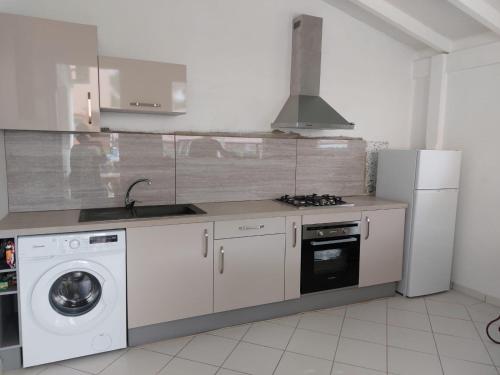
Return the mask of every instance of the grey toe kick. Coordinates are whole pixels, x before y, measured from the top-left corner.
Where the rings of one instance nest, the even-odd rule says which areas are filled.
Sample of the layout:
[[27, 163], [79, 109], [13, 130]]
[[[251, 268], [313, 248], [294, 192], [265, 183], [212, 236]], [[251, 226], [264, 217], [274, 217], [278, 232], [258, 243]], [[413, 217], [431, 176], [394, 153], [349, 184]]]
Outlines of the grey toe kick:
[[393, 296], [395, 292], [395, 282], [386, 284], [362, 288], [347, 288], [304, 295], [299, 299], [291, 300], [247, 308], [211, 314], [202, 316], [135, 328], [128, 330], [128, 346], [136, 346], [168, 339], [205, 332], [229, 326], [270, 319], [308, 311], [334, 307], [381, 298]]

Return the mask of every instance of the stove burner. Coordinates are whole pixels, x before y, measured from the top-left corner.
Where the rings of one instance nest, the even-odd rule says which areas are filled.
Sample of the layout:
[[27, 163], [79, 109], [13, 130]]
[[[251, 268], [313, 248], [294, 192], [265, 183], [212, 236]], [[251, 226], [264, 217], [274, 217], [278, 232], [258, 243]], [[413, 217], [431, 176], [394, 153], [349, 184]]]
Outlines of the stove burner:
[[340, 197], [333, 195], [327, 195], [329, 194], [321, 195], [314, 194], [310, 195], [306, 195], [296, 196], [284, 195], [277, 200], [297, 207], [313, 207], [317, 206], [322, 207], [322, 206], [353, 205], [346, 202]]

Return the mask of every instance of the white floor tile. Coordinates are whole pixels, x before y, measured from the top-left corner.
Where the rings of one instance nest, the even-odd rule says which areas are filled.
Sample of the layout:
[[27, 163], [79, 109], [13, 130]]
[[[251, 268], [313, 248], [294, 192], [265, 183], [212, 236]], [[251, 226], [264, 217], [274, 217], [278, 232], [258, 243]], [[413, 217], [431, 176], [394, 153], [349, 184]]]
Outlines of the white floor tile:
[[467, 338], [479, 340], [480, 338], [474, 325], [472, 321], [466, 321], [459, 319], [449, 318], [438, 316], [430, 315], [431, 324], [433, 332]]
[[340, 316], [328, 314], [319, 313], [315, 312], [304, 313], [299, 322], [298, 328], [308, 329], [320, 332], [332, 334], [339, 334], [341, 329], [343, 318]]
[[490, 341], [486, 343], [486, 347], [493, 361], [496, 366], [500, 366], [500, 345], [494, 343]]
[[317, 312], [322, 313], [335, 315], [344, 317], [343, 316], [345, 315], [347, 308], [345, 307], [336, 307], [332, 308], [329, 308], [325, 309], [317, 310]]
[[171, 360], [171, 356], [148, 351], [141, 349], [131, 349], [108, 367], [100, 374], [107, 375], [135, 375], [139, 374], [144, 375], [151, 375], [156, 374]]
[[50, 366], [44, 371], [38, 374], [51, 375], [84, 375], [89, 374], [78, 370], [77, 370], [69, 368], [55, 364]]
[[382, 371], [386, 371], [387, 364], [386, 357], [386, 346], [384, 345], [376, 344], [363, 341], [345, 338], [341, 337], [337, 351], [335, 361], [361, 367]]
[[338, 341], [338, 336], [307, 330], [297, 329], [294, 333], [288, 345], [286, 350], [292, 352], [329, 360], [333, 360]]
[[217, 375], [245, 375], [244, 373], [238, 372], [232, 370], [226, 369], [221, 368], [217, 373]]
[[438, 351], [441, 356], [447, 356], [453, 358], [482, 363], [487, 364], [491, 364], [491, 360], [484, 345], [481, 341], [452, 336], [443, 335], [439, 334], [435, 334]]
[[442, 370], [438, 356], [424, 353], [397, 348], [389, 347], [388, 350], [388, 370], [390, 374], [411, 375], [442, 375]]
[[482, 322], [486, 323], [491, 321], [496, 318], [500, 315], [500, 307], [495, 306], [486, 303], [476, 304], [477, 305], [468, 306], [467, 308], [471, 316], [473, 321]]
[[345, 364], [336, 362], [337, 363], [334, 363], [333, 369], [331, 374], [334, 375], [378, 375], [387, 374], [384, 372], [373, 370], [359, 367]]
[[418, 298], [409, 298], [397, 295], [388, 299], [388, 307], [390, 308], [403, 310], [416, 312], [423, 313], [427, 314], [427, 311], [424, 298], [416, 297]]
[[239, 340], [243, 337], [248, 330], [250, 328], [251, 324], [246, 324], [242, 325], [232, 326], [208, 332], [210, 334], [212, 334], [218, 336], [232, 339]]
[[488, 342], [490, 341], [486, 333], [486, 328], [488, 323], [484, 322], [473, 322], [473, 323], [477, 330], [479, 334], [479, 335], [483, 341]]
[[184, 347], [178, 355], [179, 357], [213, 365], [220, 366], [238, 343], [237, 341], [221, 337], [205, 334], [203, 334], [196, 337]]
[[437, 351], [432, 333], [424, 331], [415, 330], [401, 327], [388, 326], [388, 345], [405, 349], [418, 351], [431, 354], [437, 355]]
[[354, 339], [358, 339], [386, 345], [387, 341], [386, 335], [387, 331], [387, 326], [384, 324], [371, 322], [348, 318], [347, 317], [344, 321], [341, 333], [341, 336]]
[[427, 314], [423, 314], [415, 312], [401, 310], [395, 309], [388, 309], [388, 324], [391, 325], [420, 330], [431, 331], [430, 321]]
[[296, 314], [294, 315], [286, 316], [269, 320], [267, 322], [283, 325], [287, 326], [296, 327], [299, 321], [302, 314]]
[[242, 339], [243, 341], [284, 350], [293, 333], [294, 329], [293, 327], [264, 322], [257, 323], [254, 323], [247, 332]]
[[218, 371], [218, 367], [206, 364], [191, 361], [179, 358], [173, 358], [168, 364], [158, 375], [213, 375]]
[[444, 302], [428, 300], [426, 302], [429, 314], [451, 318], [455, 318], [459, 319], [470, 320], [470, 317], [464, 305], [453, 303]]
[[140, 346], [141, 348], [159, 353], [166, 354], [174, 356], [178, 354], [183, 347], [194, 337], [192, 336], [187, 336], [161, 341]]
[[387, 313], [387, 303], [384, 299], [380, 301], [376, 301], [351, 305], [347, 307], [346, 317], [375, 322], [380, 323], [386, 323]]
[[123, 349], [90, 356], [81, 357], [61, 362], [58, 364], [60, 365], [89, 373], [96, 374], [100, 373], [103, 370], [122, 355], [126, 353], [127, 349]]
[[244, 373], [255, 375], [271, 375], [275, 369], [282, 355], [283, 351], [277, 349], [265, 347], [248, 343], [240, 342], [223, 365], [223, 367], [231, 370], [240, 371]]
[[327, 360], [309, 357], [300, 354], [285, 352], [274, 374], [277, 375], [330, 375], [332, 364], [332, 362]]
[[482, 301], [472, 297], [456, 291], [450, 290], [451, 291], [440, 293], [435, 294], [425, 297], [430, 300], [445, 302], [454, 303], [465, 305], [471, 305], [481, 303]]
[[39, 375], [42, 371], [47, 369], [50, 366], [46, 365], [39, 365], [41, 366], [37, 366], [24, 369], [23, 368], [14, 370], [11, 370], [4, 373], [6, 375]]
[[445, 375], [498, 375], [496, 371], [495, 367], [490, 366], [456, 359], [446, 357], [442, 357], [441, 360], [444, 372]]

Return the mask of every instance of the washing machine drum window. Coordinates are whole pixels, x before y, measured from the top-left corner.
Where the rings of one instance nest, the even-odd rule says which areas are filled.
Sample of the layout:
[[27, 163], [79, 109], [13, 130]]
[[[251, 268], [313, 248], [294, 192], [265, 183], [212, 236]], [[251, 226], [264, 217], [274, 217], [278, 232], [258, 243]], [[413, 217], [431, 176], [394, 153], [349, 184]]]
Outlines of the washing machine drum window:
[[65, 274], [56, 279], [49, 291], [49, 301], [53, 309], [64, 316], [80, 316], [85, 314], [92, 310], [98, 303], [101, 297], [102, 291], [102, 287], [98, 279], [92, 274], [82, 271], [74, 271]]

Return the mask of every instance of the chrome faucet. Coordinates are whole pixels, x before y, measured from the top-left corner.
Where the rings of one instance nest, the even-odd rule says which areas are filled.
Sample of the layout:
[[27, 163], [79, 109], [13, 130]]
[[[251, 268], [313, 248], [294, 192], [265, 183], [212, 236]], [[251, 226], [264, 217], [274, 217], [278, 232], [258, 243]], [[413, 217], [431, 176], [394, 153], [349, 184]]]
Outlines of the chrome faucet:
[[142, 182], [146, 182], [149, 186], [153, 182], [149, 179], [145, 178], [141, 178], [133, 182], [129, 187], [126, 193], [125, 200], [125, 207], [128, 209], [133, 209], [136, 202], [135, 200], [131, 200], [130, 198], [130, 194], [134, 186]]

